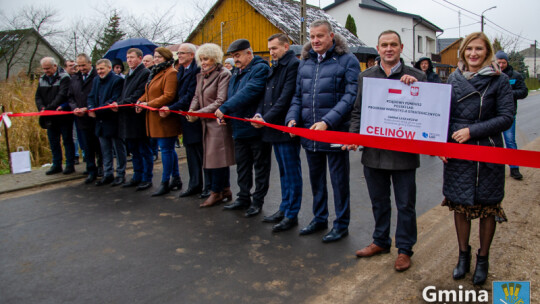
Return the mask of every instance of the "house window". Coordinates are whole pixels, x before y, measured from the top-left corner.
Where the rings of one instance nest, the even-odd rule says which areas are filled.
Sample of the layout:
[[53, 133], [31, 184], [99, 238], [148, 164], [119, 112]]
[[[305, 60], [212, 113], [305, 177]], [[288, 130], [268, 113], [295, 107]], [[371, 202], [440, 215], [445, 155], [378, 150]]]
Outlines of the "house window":
[[420, 36], [417, 36], [417, 47], [418, 53], [423, 53], [423, 50], [424, 48], [422, 36], [418, 35]]

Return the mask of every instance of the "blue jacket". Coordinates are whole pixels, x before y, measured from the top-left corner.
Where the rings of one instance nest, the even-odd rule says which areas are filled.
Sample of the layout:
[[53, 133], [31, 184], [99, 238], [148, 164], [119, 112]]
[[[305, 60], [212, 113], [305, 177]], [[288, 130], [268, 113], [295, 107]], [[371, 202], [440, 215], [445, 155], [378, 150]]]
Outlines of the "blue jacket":
[[[503, 147], [502, 132], [506, 130], [512, 125], [514, 109], [512, 90], [508, 78], [504, 73], [497, 76], [487, 76], [477, 75], [468, 81], [458, 69], [449, 76], [448, 83], [452, 85], [452, 91], [450, 120], [448, 132], [448, 143], [457, 143], [452, 138], [452, 134], [456, 131], [468, 127], [470, 131], [470, 139], [463, 144]], [[478, 204], [485, 205], [493, 205], [501, 202], [504, 196], [505, 169], [504, 165], [463, 160], [451, 158], [444, 166], [444, 173], [443, 192], [446, 198], [454, 203], [469, 206]]]
[[[92, 109], [108, 105], [115, 101], [118, 102], [122, 93], [124, 79], [116, 75], [112, 71], [102, 79], [99, 77], [94, 78], [92, 89], [88, 97], [87, 104], [88, 102], [88, 109]], [[99, 137], [118, 137], [118, 113], [108, 109], [102, 110], [96, 111], [96, 125], [95, 134]]]
[[[231, 116], [243, 118], [252, 118], [255, 114], [259, 103], [264, 95], [265, 87], [270, 68], [267, 62], [259, 56], [254, 56], [254, 59], [249, 63], [247, 67], [240, 72], [239, 69], [235, 71], [230, 80], [228, 88], [228, 100], [219, 108], [222, 113]], [[237, 139], [244, 138], [251, 138], [261, 136], [261, 129], [256, 129], [249, 123], [236, 120], [232, 120], [231, 123], [233, 131], [233, 138]]]
[[[200, 68], [196, 65], [196, 61], [194, 59], [187, 70], [182, 66], [179, 67], [177, 75], [178, 86], [177, 97], [177, 101], [169, 107], [170, 110], [181, 111], [188, 111], [192, 100], [194, 96], [197, 83], [196, 75], [200, 72]], [[183, 136], [183, 144], [193, 144], [202, 142], [202, 129], [201, 120], [199, 119], [192, 123], [188, 122], [184, 115], [178, 115], [182, 126]], [[178, 114], [170, 114], [174, 116]]]
[[[326, 53], [325, 57], [321, 63], [318, 62], [317, 55], [311, 48], [310, 44], [306, 43], [303, 50], [302, 59], [299, 66], [296, 84], [296, 91], [286, 118], [287, 125], [292, 119], [296, 121], [298, 127], [310, 128], [316, 122], [324, 121], [328, 126], [328, 130], [348, 132], [350, 123], [350, 115], [356, 98], [358, 78], [360, 71], [359, 63], [355, 56], [349, 52], [345, 39], [337, 33], [334, 38], [334, 44]], [[302, 137], [301, 142], [306, 151], [341, 151], [341, 147], [332, 147], [327, 143], [311, 141]]]

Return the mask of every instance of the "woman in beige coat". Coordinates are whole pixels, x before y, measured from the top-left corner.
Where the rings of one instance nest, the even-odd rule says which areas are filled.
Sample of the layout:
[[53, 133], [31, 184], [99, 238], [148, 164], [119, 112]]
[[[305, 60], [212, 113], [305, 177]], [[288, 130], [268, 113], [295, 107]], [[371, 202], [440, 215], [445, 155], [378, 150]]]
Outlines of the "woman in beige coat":
[[[211, 196], [199, 206], [202, 207], [209, 207], [221, 203], [224, 199], [231, 200], [232, 196], [230, 189], [230, 177], [229, 166], [234, 165], [235, 161], [234, 148], [231, 128], [228, 124], [221, 123], [216, 119], [202, 119], [203, 133], [203, 145], [204, 149], [203, 166], [207, 172], [210, 179], [211, 189]], [[203, 113], [213, 113], [227, 100], [227, 92], [229, 81], [231, 74], [227, 69], [222, 66], [223, 53], [220, 47], [215, 44], [203, 44], [197, 51], [195, 56], [197, 63], [201, 68], [201, 72], [197, 76], [197, 85], [194, 97], [190, 106], [190, 112]], [[188, 121], [192, 122], [196, 120], [197, 116], [187, 116]]]

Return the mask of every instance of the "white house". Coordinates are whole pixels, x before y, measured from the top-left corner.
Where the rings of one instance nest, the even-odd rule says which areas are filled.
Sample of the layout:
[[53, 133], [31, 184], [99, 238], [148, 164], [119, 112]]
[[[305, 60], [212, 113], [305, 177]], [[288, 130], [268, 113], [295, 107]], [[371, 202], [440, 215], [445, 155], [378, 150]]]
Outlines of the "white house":
[[427, 57], [431, 58], [431, 54], [437, 54], [436, 45], [437, 32], [442, 33], [443, 30], [421, 16], [413, 14], [398, 11], [396, 8], [380, 0], [336, 0], [333, 4], [329, 5], [323, 9], [341, 24], [345, 24], [349, 14], [354, 18], [357, 30], [358, 38], [369, 46], [374, 47], [378, 44], [378, 35], [385, 30], [394, 30], [400, 34], [404, 48], [402, 56], [406, 64], [411, 65], [417, 60], [422, 57]]
[[[524, 56], [524, 62], [525, 64], [528, 68], [529, 77], [534, 78], [535, 76], [534, 74], [536, 70], [536, 76], [537, 78], [540, 74], [540, 49], [536, 48], [536, 53], [535, 50], [535, 45], [531, 43], [530, 47], [519, 52], [520, 54]], [[535, 68], [534, 69], [535, 64], [536, 62], [536, 69]], [[536, 55], [536, 59], [535, 61], [535, 57]]]

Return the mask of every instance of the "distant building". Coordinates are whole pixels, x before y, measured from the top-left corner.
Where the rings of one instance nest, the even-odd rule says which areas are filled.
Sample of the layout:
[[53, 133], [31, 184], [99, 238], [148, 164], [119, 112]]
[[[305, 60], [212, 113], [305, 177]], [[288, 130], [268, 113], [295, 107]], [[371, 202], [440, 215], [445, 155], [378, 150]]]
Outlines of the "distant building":
[[0, 31], [0, 80], [4, 80], [11, 77], [26, 75], [33, 77], [35, 74], [39, 74], [40, 66], [40, 60], [44, 57], [49, 56], [55, 58], [59, 65], [63, 64], [65, 58], [46, 41], [35, 29], [31, 28], [29, 29], [24, 29], [4, 31]]
[[[530, 47], [519, 52], [520, 54], [524, 56], [524, 62], [527, 67], [528, 67], [528, 71], [529, 77], [534, 78], [540, 78], [540, 58], [538, 58], [540, 55], [540, 49], [536, 48], [536, 55], [535, 53], [535, 46], [533, 43]], [[535, 73], [535, 62], [536, 61], [536, 76]], [[536, 60], [535, 60], [535, 56], [536, 56]]]
[[437, 32], [443, 32], [443, 30], [421, 16], [399, 11], [394, 7], [381, 0], [337, 0], [332, 4], [323, 9], [341, 24], [345, 24], [347, 17], [349, 14], [354, 18], [357, 29], [358, 37], [369, 46], [375, 47], [378, 42], [378, 35], [385, 30], [394, 30], [400, 34], [404, 47], [402, 57], [407, 65], [412, 65], [417, 60], [422, 57], [427, 57], [431, 58], [431, 55], [437, 53], [436, 44], [436, 38]]
[[[456, 70], [458, 64], [459, 58], [459, 48], [463, 39], [463, 38], [456, 39], [452, 38], [454, 41], [449, 44], [445, 43], [441, 44], [447, 46], [439, 51], [440, 59], [439, 63], [433, 63], [437, 71], [442, 80], [446, 81], [446, 80], [451, 73]], [[449, 42], [450, 40], [446, 41]]]
[[[214, 43], [220, 45], [224, 52], [234, 40], [242, 38], [250, 40], [254, 54], [270, 60], [267, 37], [277, 33], [284, 33], [289, 39], [291, 44], [301, 44], [300, 39], [300, 3], [292, 0], [218, 0], [185, 41], [198, 45], [205, 43]], [[342, 34], [350, 47], [366, 47], [362, 41], [353, 35], [333, 18], [317, 7], [307, 5], [307, 26], [316, 19], [324, 19], [330, 22], [334, 28], [334, 32]]]

